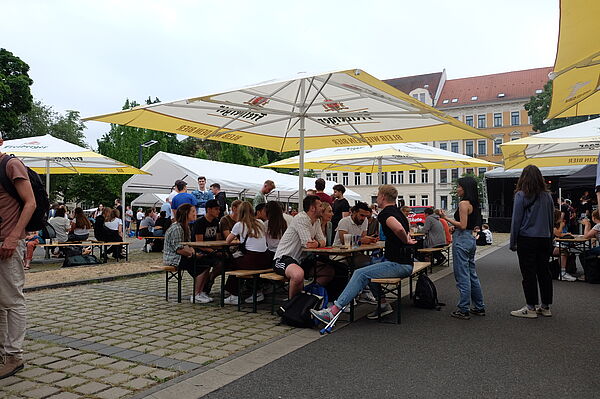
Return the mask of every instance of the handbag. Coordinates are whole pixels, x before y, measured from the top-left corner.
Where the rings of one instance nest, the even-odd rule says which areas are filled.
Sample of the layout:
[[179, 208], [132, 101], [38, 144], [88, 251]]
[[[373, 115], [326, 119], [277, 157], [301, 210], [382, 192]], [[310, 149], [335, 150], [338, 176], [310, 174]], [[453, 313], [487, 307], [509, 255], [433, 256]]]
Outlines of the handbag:
[[241, 257], [247, 253], [246, 243], [247, 243], [248, 236], [246, 236], [243, 242], [239, 245], [237, 250], [232, 254], [232, 257], [236, 259]]

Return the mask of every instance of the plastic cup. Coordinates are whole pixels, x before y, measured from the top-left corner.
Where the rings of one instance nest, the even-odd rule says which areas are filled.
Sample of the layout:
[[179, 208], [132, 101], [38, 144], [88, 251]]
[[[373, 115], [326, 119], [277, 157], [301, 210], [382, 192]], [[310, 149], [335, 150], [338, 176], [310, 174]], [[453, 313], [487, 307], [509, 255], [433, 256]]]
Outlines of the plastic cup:
[[344, 234], [344, 247], [351, 247], [353, 243], [352, 242], [352, 238], [354, 237], [350, 234]]

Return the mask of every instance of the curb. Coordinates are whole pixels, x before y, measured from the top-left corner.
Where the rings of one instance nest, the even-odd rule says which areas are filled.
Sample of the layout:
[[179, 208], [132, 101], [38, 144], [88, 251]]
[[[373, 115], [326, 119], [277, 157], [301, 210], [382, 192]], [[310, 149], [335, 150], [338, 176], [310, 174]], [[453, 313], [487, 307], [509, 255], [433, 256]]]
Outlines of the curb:
[[141, 277], [152, 274], [162, 273], [162, 270], [152, 270], [152, 271], [121, 275], [104, 277], [91, 279], [73, 281], [58, 283], [23, 288], [23, 292], [25, 293], [38, 291], [52, 289], [64, 288], [76, 286], [81, 285], [86, 285], [111, 281]]

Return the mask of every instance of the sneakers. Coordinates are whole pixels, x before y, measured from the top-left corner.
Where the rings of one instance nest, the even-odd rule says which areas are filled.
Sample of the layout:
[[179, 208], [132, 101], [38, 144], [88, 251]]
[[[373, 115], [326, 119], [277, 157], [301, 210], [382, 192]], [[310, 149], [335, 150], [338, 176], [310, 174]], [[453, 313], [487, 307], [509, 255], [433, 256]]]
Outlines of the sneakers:
[[546, 317], [551, 317], [552, 315], [552, 314], [549, 308], [537, 307], [536, 309], [536, 313], [539, 315]]
[[577, 278], [571, 275], [565, 271], [562, 271], [560, 275], [560, 279], [561, 279], [564, 281], [573, 282], [577, 280]]
[[463, 312], [459, 310], [457, 310], [451, 313], [451, 317], [464, 320], [469, 320], [470, 318], [469, 312]]
[[[195, 297], [195, 302], [198, 303], [208, 303], [213, 301], [214, 299], [207, 295], [207, 294], [203, 292], [199, 294], [196, 294]], [[194, 298], [193, 294], [190, 298], [190, 302], [192, 303], [194, 302]]]
[[[261, 302], [265, 299], [264, 295], [262, 291], [261, 291], [257, 293], [257, 302]], [[251, 295], [245, 299], [245, 303], [253, 303], [253, 296]]]
[[328, 309], [316, 310], [314, 309], [310, 309], [312, 316], [321, 322], [325, 324], [329, 323], [333, 318], [334, 317], [329, 307]]
[[[383, 317], [394, 312], [392, 311], [394, 311], [392, 307], [389, 303], [385, 303], [381, 305], [380, 309], [381, 313], [380, 313], [382, 318]], [[377, 310], [375, 310], [367, 315], [367, 318], [372, 320], [374, 319], [378, 319], [378, 314]]]
[[371, 291], [363, 291], [359, 296], [358, 302], [362, 303], [366, 303], [374, 305], [377, 305], [377, 300]]
[[4, 365], [0, 369], [0, 379], [4, 379], [13, 375], [24, 368], [24, 364], [23, 360], [10, 355], [6, 355]]
[[469, 311], [470, 314], [480, 316], [485, 316], [485, 309], [483, 309], [471, 308]]
[[227, 305], [238, 305], [238, 296], [234, 295], [231, 295], [224, 299], [224, 304]]
[[524, 307], [518, 310], [512, 311], [510, 313], [512, 316], [524, 318], [537, 318], [538, 316], [535, 309], [530, 309], [526, 306], [524, 306]]

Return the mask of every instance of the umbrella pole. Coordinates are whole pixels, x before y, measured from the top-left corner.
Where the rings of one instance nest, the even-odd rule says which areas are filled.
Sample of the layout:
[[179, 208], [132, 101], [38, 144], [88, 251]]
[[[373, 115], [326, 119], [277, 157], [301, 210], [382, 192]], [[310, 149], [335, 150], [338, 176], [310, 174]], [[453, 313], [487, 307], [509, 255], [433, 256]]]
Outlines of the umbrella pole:
[[298, 200], [298, 204], [299, 210], [302, 209], [302, 204], [304, 197], [304, 155], [305, 157], [304, 151], [305, 121], [305, 117], [303, 113], [306, 111], [304, 106], [306, 98], [305, 97], [305, 84], [304, 80], [301, 80], [300, 85], [300, 90], [302, 106], [300, 108], [299, 135], [299, 183]]
[[45, 173], [46, 187], [47, 195], [50, 196], [50, 163], [49, 159], [46, 159], [46, 169]]
[[378, 184], [380, 185], [384, 184], [383, 181], [382, 162], [382, 157], [379, 157], [378, 160]]

